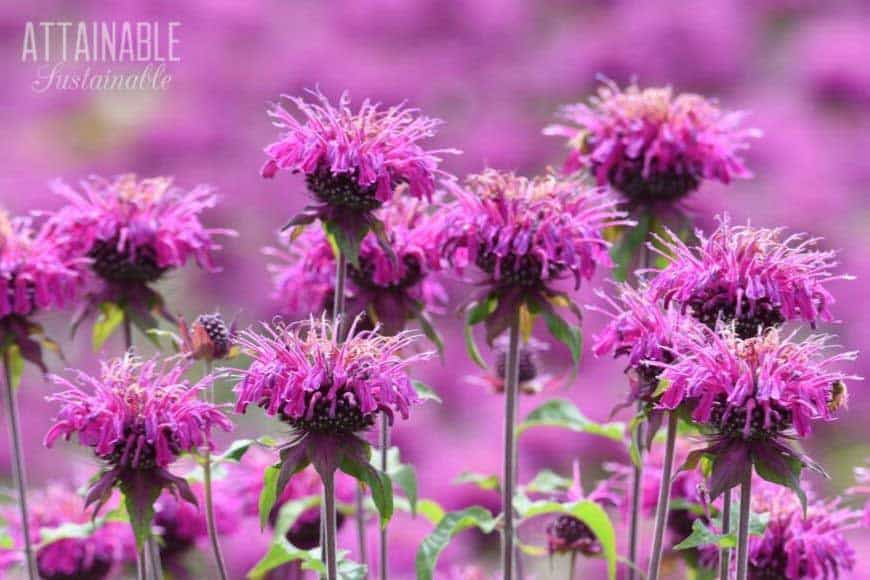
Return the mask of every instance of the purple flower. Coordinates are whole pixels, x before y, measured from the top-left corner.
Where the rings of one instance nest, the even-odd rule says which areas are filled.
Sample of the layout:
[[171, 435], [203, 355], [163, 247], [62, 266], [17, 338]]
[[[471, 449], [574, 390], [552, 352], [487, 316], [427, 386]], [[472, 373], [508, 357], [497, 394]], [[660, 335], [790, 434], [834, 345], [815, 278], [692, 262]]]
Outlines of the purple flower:
[[661, 302], [651, 298], [649, 290], [645, 285], [638, 289], [624, 283], [616, 286], [616, 297], [612, 298], [600, 290], [595, 293], [608, 305], [609, 309], [593, 306], [589, 307], [612, 317], [604, 328], [595, 338], [593, 353], [598, 357], [611, 354], [615, 357], [627, 357], [626, 372], [629, 378], [631, 391], [626, 404], [642, 401], [648, 405], [654, 404], [657, 398], [656, 394], [661, 367], [650, 363], [650, 361], [668, 363], [673, 362], [675, 337], [697, 322], [681, 313], [673, 306], [665, 308]]
[[40, 343], [30, 338], [39, 331], [29, 320], [39, 311], [63, 308], [75, 300], [84, 283], [84, 273], [87, 263], [86, 259], [67, 255], [64, 249], [69, 243], [70, 237], [44, 226], [36, 229], [31, 218], [10, 218], [8, 214], [0, 210], [0, 344], [17, 344], [22, 356], [43, 368]]
[[346, 434], [371, 427], [378, 412], [385, 412], [392, 418], [397, 411], [403, 418], [408, 418], [410, 407], [419, 400], [407, 374], [408, 365], [427, 357], [429, 353], [413, 355], [403, 359], [401, 352], [413, 344], [416, 338], [414, 333], [404, 332], [391, 336], [380, 335], [377, 331], [355, 330], [361, 318], [356, 319], [345, 342], [338, 342], [336, 335], [336, 326], [324, 317], [291, 324], [263, 325], [264, 335], [248, 330], [239, 334], [239, 345], [253, 360], [248, 369], [237, 371], [238, 378], [236, 411], [243, 414], [249, 404], [261, 406], [269, 416], [279, 415], [282, 419], [301, 431]]
[[[184, 363], [159, 363], [157, 359], [142, 361], [128, 352], [124, 357], [102, 362], [99, 376], [89, 376], [79, 370], [72, 381], [53, 375], [50, 380], [65, 390], [47, 398], [62, 404], [54, 424], [45, 437], [45, 444], [50, 447], [60, 436], [68, 440], [75, 433], [81, 444], [93, 448], [94, 453], [107, 464], [101, 476], [91, 487], [86, 498], [86, 505], [96, 502], [98, 511], [109, 497], [114, 486], [119, 485], [125, 495], [134, 525], [150, 525], [154, 502], [163, 488], [168, 488], [195, 505], [196, 499], [185, 479], [171, 474], [167, 468], [181, 453], [213, 448], [210, 431], [217, 426], [229, 432], [233, 425], [216, 406], [199, 399], [200, 391], [209, 387], [216, 377], [208, 374], [192, 386], [183, 376], [190, 366]], [[136, 519], [145, 516], [144, 523]]]
[[[278, 416], [294, 429], [294, 438], [280, 448], [281, 467], [276, 496], [280, 495], [292, 475], [311, 463], [322, 478], [331, 477], [338, 467], [351, 474], [374, 470], [368, 461], [369, 445], [356, 434], [371, 427], [381, 412], [392, 422], [396, 413], [407, 420], [411, 406], [420, 400], [406, 371], [410, 364], [428, 358], [431, 352], [403, 356], [417, 340], [416, 334], [406, 331], [393, 335], [380, 335], [377, 330], [358, 330], [360, 316], [354, 320], [345, 339], [340, 341], [337, 335], [342, 323], [330, 321], [324, 317], [290, 324], [278, 322], [263, 326], [263, 335], [247, 329], [239, 334], [239, 346], [253, 360], [247, 369], [233, 371], [238, 378], [236, 411], [243, 414], [250, 403], [262, 407], [268, 416]], [[356, 470], [349, 471], [351, 463]]]
[[831, 281], [851, 278], [844, 275], [835, 275], [830, 272], [837, 264], [834, 252], [815, 250], [818, 240], [798, 233], [784, 238], [782, 229], [755, 228], [748, 226], [732, 226], [727, 215], [719, 218], [719, 227], [708, 237], [698, 231], [699, 246], [689, 247], [669, 230], [664, 238], [657, 237], [653, 249], [669, 259], [670, 264], [649, 281], [652, 299], [663, 301], [666, 306], [674, 303], [712, 328], [720, 321], [734, 322], [737, 333], [743, 338], [756, 336], [761, 329], [777, 326], [787, 320], [804, 320], [813, 327], [818, 320], [833, 320], [828, 307], [835, 301], [825, 286]]
[[371, 223], [371, 212], [396, 195], [400, 186], [407, 187], [406, 194], [418, 198], [430, 198], [435, 188], [436, 178], [446, 176], [439, 168], [441, 154], [457, 152], [453, 150], [426, 150], [418, 143], [434, 136], [441, 121], [422, 116], [417, 111], [400, 105], [384, 109], [378, 104], [365, 99], [357, 112], [351, 111], [349, 94], [342, 93], [337, 105], [333, 105], [320, 91], [309, 91], [314, 102], [307, 102], [301, 97], [286, 97], [299, 110], [300, 120], [277, 103], [269, 113], [282, 133], [277, 141], [266, 147], [265, 151], [269, 159], [260, 171], [264, 177], [272, 178], [280, 168], [305, 175], [306, 184], [317, 202], [291, 221], [293, 225], [307, 224], [317, 219], [337, 224], [348, 232], [357, 231], [362, 225]]
[[[67, 487], [53, 485], [31, 496], [31, 532], [37, 545], [36, 560], [39, 577], [54, 580], [73, 580], [77, 578], [100, 580], [108, 577], [125, 563], [135, 557], [134, 541], [127, 526], [120, 522], [94, 520], [94, 514], [83, 507], [83, 499]], [[4, 510], [3, 516], [8, 522], [16, 545], [22, 542], [19, 514], [18, 510]], [[19, 550], [0, 551], [0, 567], [21, 561]], [[77, 529], [75, 534], [64, 534], [60, 531], [65, 527]]]
[[534, 179], [488, 170], [481, 174], [469, 177], [464, 188], [450, 183], [449, 188], [456, 198], [445, 217], [443, 252], [452, 267], [462, 274], [472, 264], [483, 276], [487, 293], [496, 293], [499, 308], [487, 318], [489, 342], [510, 324], [510, 317], [522, 303], [535, 303], [537, 308], [547, 308], [549, 300], [557, 295], [552, 285], [566, 278], [571, 278], [578, 289], [582, 279], [590, 279], [600, 265], [610, 266], [609, 244], [603, 237], [603, 229], [613, 226], [630, 224], [603, 190], [587, 188], [577, 179], [561, 179], [551, 175]]
[[[521, 393], [529, 395], [538, 394], [547, 389], [556, 388], [560, 383], [564, 385], [564, 377], [554, 377], [549, 374], [542, 373], [539, 354], [549, 349], [549, 344], [530, 337], [528, 341], [519, 346], [519, 363], [518, 388]], [[502, 336], [494, 341], [495, 351], [495, 359], [492, 370], [481, 375], [474, 375], [467, 377], [467, 381], [472, 384], [485, 386], [495, 393], [499, 394], [504, 393], [507, 358], [508, 342], [507, 337]]]
[[[562, 514], [549, 524], [546, 529], [549, 554], [578, 552], [587, 556], [596, 556], [600, 554], [602, 549], [599, 541], [589, 526], [579, 519], [567, 514]], [[594, 501], [604, 506], [612, 506], [618, 503], [618, 498], [611, 489], [609, 481], [602, 481], [590, 494], [585, 495], [582, 489], [580, 477], [579, 462], [574, 463], [572, 486], [558, 499], [563, 502], [570, 502], [584, 500]]]
[[[860, 526], [861, 513], [841, 506], [839, 499], [811, 501], [805, 513], [800, 501], [781, 487], [761, 482], [753, 488], [752, 512], [768, 516], [769, 520], [763, 534], [749, 537], [749, 560], [748, 579], [761, 580], [768, 578], [780, 578], [790, 580], [836, 579], [852, 570], [856, 562], [856, 551], [845, 536], [847, 532]], [[703, 548], [708, 557], [702, 558], [702, 562], [712, 564], [716, 562], [716, 550], [712, 548]]]
[[571, 151], [565, 165], [565, 172], [584, 170], [593, 176], [600, 186], [609, 185], [623, 194], [632, 206], [673, 202], [696, 190], [704, 180], [715, 180], [728, 184], [734, 177], [745, 178], [751, 176], [739, 154], [748, 147], [748, 139], [759, 135], [758, 130], [739, 127], [744, 115], [738, 112], [725, 113], [713, 102], [695, 94], [673, 94], [671, 87], [642, 89], [633, 84], [622, 91], [615, 83], [608, 81], [603, 84], [588, 105], [581, 103], [565, 107], [561, 115], [569, 124], [551, 126], [545, 129], [545, 134], [567, 137]]
[[141, 180], [129, 173], [110, 180], [97, 177], [81, 182], [81, 192], [59, 181], [54, 184], [54, 191], [69, 203], [52, 216], [49, 222], [50, 230], [57, 235], [66, 235], [71, 241], [69, 249], [72, 255], [90, 257], [92, 270], [103, 283], [103, 288], [91, 299], [91, 307], [102, 301], [123, 302], [146, 313], [160, 304], [159, 297], [147, 286], [159, 279], [169, 270], [182, 267], [191, 258], [207, 271], [215, 271], [212, 254], [221, 247], [213, 240], [216, 235], [236, 235], [232, 230], [206, 228], [201, 221], [202, 211], [215, 207], [218, 198], [210, 187], [198, 186], [189, 192], [173, 186], [171, 178], [160, 177]]
[[795, 335], [783, 336], [775, 328], [750, 339], [741, 339], [731, 328], [721, 327], [716, 332], [698, 324], [692, 332], [680, 336], [677, 345], [681, 358], [672, 363], [656, 363], [663, 368], [661, 378], [667, 387], [660, 401], [662, 407], [672, 410], [684, 404], [690, 409], [692, 419], [713, 432], [711, 446], [699, 452], [714, 457], [710, 486], [712, 497], [737, 484], [743, 472], [741, 466], [755, 465], [757, 472], [764, 477], [773, 477], [772, 473], [796, 486], [801, 466], [817, 467], [809, 459], [790, 448], [786, 443], [790, 439], [807, 437], [815, 420], [831, 421], [845, 400], [845, 381], [858, 378], [836, 369], [840, 362], [855, 360], [856, 352], [841, 352], [829, 355], [829, 337], [816, 335], [795, 342]]
[[[355, 314], [367, 312], [375, 322], [381, 322], [384, 333], [394, 334], [402, 329], [408, 319], [426, 317], [426, 312], [441, 312], [448, 299], [444, 287], [431, 275], [441, 269], [439, 238], [441, 221], [438, 215], [430, 215], [418, 199], [395, 199], [374, 214], [383, 223], [389, 251], [372, 231], [362, 239], [357, 265], [349, 265], [348, 311]], [[281, 235], [287, 250], [266, 247], [265, 254], [281, 259], [283, 263], [270, 265], [275, 287], [274, 295], [281, 305], [284, 312], [290, 315], [309, 315], [331, 310], [335, 279], [335, 256], [328, 238], [322, 228], [304, 231], [297, 237]], [[427, 326], [428, 318], [421, 323]]]

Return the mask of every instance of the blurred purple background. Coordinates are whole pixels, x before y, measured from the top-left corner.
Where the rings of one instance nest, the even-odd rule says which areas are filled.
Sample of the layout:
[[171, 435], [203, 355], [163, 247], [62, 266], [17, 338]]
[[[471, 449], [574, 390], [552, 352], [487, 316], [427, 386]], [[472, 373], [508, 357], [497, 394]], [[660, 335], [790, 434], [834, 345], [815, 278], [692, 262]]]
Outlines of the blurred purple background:
[[[210, 183], [222, 194], [222, 207], [206, 215], [209, 225], [236, 228], [242, 236], [227, 241], [219, 260], [224, 272], [212, 276], [190, 267], [161, 284], [173, 309], [190, 317], [217, 308], [245, 325], [276, 312], [261, 247], [274, 243], [277, 229], [306, 199], [302, 181], [286, 174], [270, 181], [259, 178], [263, 147], [276, 134], [264, 111], [279, 95], [317, 86], [332, 97], [347, 88], [356, 102], [367, 97], [390, 104], [403, 100], [447, 122], [435, 145], [460, 148], [465, 154], [448, 158], [444, 167], [459, 176], [489, 166], [534, 174], [563, 161], [562, 141], [540, 135], [559, 105], [589, 97], [600, 73], [623, 84], [634, 76], [642, 86], [661, 84], [718, 98], [725, 108], [748, 110], [750, 123], [766, 133], [748, 155], [755, 180], [702, 190], [689, 201], [700, 227], [710, 226], [714, 213], [727, 210], [739, 221], [804, 230], [825, 238], [824, 247], [842, 249], [843, 270], [858, 276], [858, 281], [834, 286], [842, 324], [823, 329], [839, 334], [843, 344], [863, 351], [870, 342], [866, 285], [870, 270], [868, 190], [870, 183], [870, 5], [862, 1], [770, 0], [532, 2], [528, 0], [369, 0], [262, 2], [196, 0], [187, 2], [8, 2], [0, 6], [0, 50], [2, 54], [0, 170], [1, 203], [15, 213], [57, 206], [46, 184], [57, 176], [73, 182], [90, 174], [174, 175], [180, 186]], [[500, 467], [501, 399], [464, 379], [475, 370], [467, 363], [454, 310], [438, 320], [447, 339], [446, 365], [435, 362], [419, 372], [444, 398], [443, 406], [428, 405], [395, 431], [395, 441], [419, 472], [422, 493], [453, 509], [477, 502], [497, 510], [497, 495], [450, 482], [464, 470], [497, 473]], [[179, 62], [167, 65], [172, 80], [166, 91], [33, 91], [40, 65], [20, 62], [26, 21], [179, 21]], [[851, 467], [870, 456], [870, 399], [859, 382], [841, 422], [820, 427], [810, 447], [833, 477], [813, 484], [835, 494], [851, 484]], [[41, 401], [49, 388], [30, 367], [21, 390], [31, 485], [93, 472], [93, 462], [70, 445], [48, 452], [39, 445], [54, 410]], [[545, 467], [568, 474], [571, 460], [581, 457], [588, 487], [604, 460], [627, 460], [623, 451], [601, 439], [542, 428], [521, 439], [522, 479]], [[603, 421], [626, 387], [619, 362], [594, 359], [587, 351], [580, 376], [571, 389], [524, 398], [521, 415], [550, 396], [569, 396], [590, 417]], [[395, 578], [412, 577], [415, 548], [430, 526], [400, 514], [392, 526]], [[496, 563], [496, 543], [468, 532], [443, 555], [443, 578], [454, 565]], [[70, 342], [64, 313], [45, 320], [62, 343], [70, 366], [94, 367], [87, 330]], [[225, 550], [239, 576], [258, 557], [263, 546], [250, 531], [243, 542], [229, 541]], [[255, 410], [241, 420], [236, 436], [279, 432]], [[567, 355], [556, 345], [546, 360], [559, 373]], [[602, 318], [590, 312], [584, 326], [588, 338], [601, 327]], [[10, 474], [4, 424], [0, 472]], [[870, 577], [870, 560], [861, 557], [854, 577]], [[599, 281], [582, 289], [580, 303], [589, 303]], [[352, 529], [345, 525], [341, 546], [352, 548]], [[526, 565], [548, 576], [545, 558]], [[450, 284], [456, 304], [466, 294], [460, 284]], [[870, 375], [870, 358], [862, 358], [856, 373]], [[598, 561], [583, 564], [590, 574], [601, 573]], [[541, 542], [540, 531], [527, 530], [527, 540]], [[108, 343], [106, 354], [120, 351], [120, 343]], [[65, 365], [53, 359], [53, 371]]]

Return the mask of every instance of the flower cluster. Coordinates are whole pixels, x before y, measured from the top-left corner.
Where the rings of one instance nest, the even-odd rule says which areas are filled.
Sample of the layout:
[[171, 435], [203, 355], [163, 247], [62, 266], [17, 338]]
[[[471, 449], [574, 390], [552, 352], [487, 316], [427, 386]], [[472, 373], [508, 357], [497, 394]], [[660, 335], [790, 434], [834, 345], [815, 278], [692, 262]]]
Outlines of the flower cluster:
[[253, 360], [248, 369], [238, 371], [237, 399], [236, 410], [243, 414], [249, 404], [260, 406], [271, 416], [277, 415], [300, 431], [345, 435], [373, 426], [377, 413], [384, 412], [392, 419], [395, 412], [407, 419], [411, 407], [419, 399], [405, 370], [409, 364], [427, 357], [428, 353], [402, 357], [401, 352], [411, 346], [417, 337], [414, 333], [402, 332], [392, 336], [380, 335], [377, 331], [357, 330], [358, 318], [353, 322], [346, 340], [339, 342], [337, 325], [323, 317], [293, 324], [277, 323], [263, 328], [264, 335], [248, 330], [239, 334], [239, 345]]
[[278, 140], [265, 148], [268, 159], [261, 172], [264, 177], [272, 177], [281, 169], [305, 174], [307, 187], [318, 202], [305, 210], [297, 223], [309, 223], [315, 219], [339, 223], [346, 227], [359, 228], [359, 216], [367, 216], [395, 195], [399, 186], [406, 185], [408, 196], [428, 199], [434, 191], [437, 177], [446, 175], [438, 169], [441, 154], [456, 152], [452, 150], [426, 150], [418, 143], [434, 136], [440, 121], [419, 115], [418, 111], [400, 105], [385, 109], [366, 99], [356, 113], [351, 109], [349, 94], [343, 93], [335, 106], [320, 91], [313, 91], [313, 103], [298, 97], [286, 97], [299, 110], [301, 121], [278, 103], [270, 112], [275, 124], [282, 132]]
[[837, 265], [834, 252], [814, 250], [818, 240], [797, 234], [783, 238], [783, 229], [769, 229], [746, 226], [733, 226], [725, 215], [719, 219], [719, 227], [708, 237], [698, 231], [699, 246], [689, 247], [670, 231], [665, 238], [655, 239], [663, 247], [657, 250], [671, 262], [649, 282], [651, 296], [667, 305], [675, 303], [712, 328], [720, 321], [734, 322], [738, 335], [745, 338], [755, 336], [761, 330], [778, 325], [787, 320], [802, 320], [812, 325], [821, 320], [826, 321], [833, 319], [828, 307], [835, 301], [825, 286], [832, 281], [850, 277], [829, 272]]
[[144, 361], [128, 353], [122, 357], [101, 363], [100, 376], [91, 376], [79, 371], [72, 381], [55, 375], [51, 376], [52, 382], [65, 390], [47, 398], [62, 405], [54, 423], [45, 438], [45, 445], [50, 446], [60, 437], [68, 439], [75, 433], [81, 444], [93, 448], [96, 455], [108, 464], [102, 477], [90, 489], [86, 503], [98, 502], [98, 507], [106, 500], [113, 486], [118, 482], [123, 486], [133, 477], [145, 477], [158, 488], [165, 486], [176, 488], [192, 503], [197, 503], [186, 481], [170, 474], [166, 469], [180, 453], [212, 448], [211, 432], [215, 427], [230, 431], [233, 424], [217, 407], [199, 399], [200, 391], [207, 388], [215, 378], [208, 374], [192, 386], [183, 376], [188, 367], [184, 363], [166, 364], [154, 359]]
[[[406, 320], [423, 315], [424, 311], [439, 312], [447, 300], [445, 289], [431, 274], [440, 270], [442, 263], [439, 252], [440, 219], [438, 214], [428, 214], [420, 200], [402, 198], [385, 205], [374, 214], [385, 226], [385, 236], [389, 249], [370, 231], [361, 242], [357, 265], [348, 265], [349, 286], [347, 290], [348, 309], [351, 314], [366, 312], [382, 324], [385, 334], [394, 334], [403, 328]], [[287, 250], [266, 247], [266, 254], [283, 260], [270, 266], [275, 288], [274, 295], [287, 315], [309, 315], [331, 310], [335, 279], [335, 257], [333, 249], [324, 231], [318, 228], [305, 231], [296, 239], [286, 235], [281, 236]]]
[[642, 89], [633, 84], [622, 91], [614, 82], [605, 82], [588, 104], [580, 103], [566, 107], [561, 115], [568, 124], [549, 126], [544, 133], [568, 138], [571, 151], [565, 165], [566, 172], [584, 170], [593, 176], [599, 185], [609, 185], [624, 195], [632, 206], [673, 202], [696, 190], [704, 180], [716, 180], [724, 183], [751, 175], [743, 163], [741, 152], [748, 148], [748, 140], [759, 135], [758, 130], [740, 127], [744, 115], [739, 112], [724, 112], [715, 103], [695, 94], [674, 94], [670, 87]]
[[201, 214], [216, 205], [217, 197], [209, 186], [199, 186], [188, 192], [174, 186], [171, 179], [162, 177], [143, 179], [128, 173], [109, 180], [96, 177], [81, 182], [81, 192], [62, 182], [55, 182], [53, 190], [67, 201], [67, 205], [50, 217], [49, 230], [56, 235], [64, 235], [71, 241], [69, 250], [73, 255], [90, 257], [92, 270], [104, 283], [102, 291], [93, 301], [127, 302], [136, 307], [153, 306], [154, 295], [147, 285], [159, 280], [168, 270], [182, 267], [191, 257], [202, 267], [210, 271], [216, 270], [211, 254], [220, 247], [213, 238], [217, 235], [236, 235], [232, 230], [206, 228], [201, 221]]
[[662, 303], [651, 298], [646, 286], [637, 289], [627, 284], [621, 284], [616, 287], [616, 298], [611, 297], [601, 291], [595, 292], [610, 309], [594, 306], [589, 308], [605, 313], [611, 319], [595, 339], [592, 349], [595, 356], [611, 355], [628, 358], [626, 372], [629, 378], [631, 390], [627, 403], [641, 401], [648, 405], [655, 403], [661, 367], [650, 362], [669, 363], [675, 359], [674, 347], [676, 337], [698, 322], [680, 313], [675, 307], [663, 307]]
[[608, 244], [601, 233], [606, 227], [629, 224], [604, 190], [586, 188], [579, 180], [558, 178], [552, 175], [534, 179], [489, 170], [468, 178], [464, 188], [451, 183], [448, 188], [457, 197], [445, 219], [444, 253], [452, 265], [460, 272], [472, 264], [485, 274], [489, 285], [502, 288], [518, 288], [530, 291], [539, 290], [567, 276], [573, 279], [575, 287], [579, 287], [582, 279], [590, 279], [599, 265], [609, 266]]
[[[811, 500], [805, 514], [802, 505], [795, 496], [780, 486], [758, 481], [754, 485], [751, 508], [753, 513], [767, 516], [768, 522], [761, 536], [749, 536], [748, 580], [762, 580], [768, 578], [780, 578], [788, 580], [809, 580], [836, 579], [853, 570], [856, 562], [856, 551], [844, 534], [860, 526], [861, 513], [842, 506], [839, 500]], [[717, 549], [710, 547], [701, 549], [706, 554], [700, 561], [712, 566], [717, 560]]]
[[754, 463], [760, 473], [776, 473], [781, 476], [792, 475], [793, 463], [782, 458], [794, 458], [804, 465], [811, 465], [809, 460], [788, 447], [782, 440], [810, 435], [812, 422], [820, 420], [832, 420], [845, 399], [845, 380], [858, 379], [837, 369], [839, 362], [854, 360], [856, 352], [842, 352], [830, 355], [829, 337], [816, 335], [795, 342], [794, 335], [784, 336], [774, 328], [755, 338], [742, 339], [729, 327], [714, 331], [699, 325], [695, 332], [682, 336], [678, 348], [682, 358], [670, 364], [662, 363], [661, 377], [668, 385], [660, 401], [663, 407], [672, 410], [685, 403], [690, 407], [693, 420], [713, 431], [715, 441], [705, 452], [716, 456], [710, 486], [712, 497], [735, 484], [740, 470], [732, 468], [739, 462], [747, 466]]
[[[53, 485], [32, 495], [31, 531], [39, 540], [39, 547], [36, 553], [37, 570], [40, 578], [61, 579], [84, 578], [99, 580], [110, 577], [122, 565], [135, 559], [134, 542], [128, 526], [121, 522], [105, 521], [93, 521], [93, 513], [83, 507], [83, 499], [65, 486]], [[3, 518], [9, 522], [16, 545], [21, 541], [20, 518], [17, 510], [4, 510]], [[21, 556], [19, 550], [0, 550], [0, 569], [18, 562]], [[63, 527], [75, 533], [57, 534]]]
[[74, 300], [83, 282], [82, 270], [86, 260], [66, 255], [64, 248], [69, 245], [70, 238], [47, 227], [35, 229], [32, 219], [23, 217], [11, 218], [6, 212], [0, 211], [0, 320], [12, 316], [27, 317], [36, 311], [65, 307]]
[[[548, 548], [550, 554], [561, 554], [575, 552], [588, 556], [598, 556], [602, 549], [600, 542], [590, 527], [584, 522], [570, 514], [562, 514], [549, 524], [546, 529]], [[602, 481], [588, 496], [583, 492], [580, 478], [579, 463], [574, 463], [572, 486], [559, 498], [562, 503], [583, 500], [593, 501], [604, 506], [617, 505], [619, 498], [610, 488], [609, 481]]]

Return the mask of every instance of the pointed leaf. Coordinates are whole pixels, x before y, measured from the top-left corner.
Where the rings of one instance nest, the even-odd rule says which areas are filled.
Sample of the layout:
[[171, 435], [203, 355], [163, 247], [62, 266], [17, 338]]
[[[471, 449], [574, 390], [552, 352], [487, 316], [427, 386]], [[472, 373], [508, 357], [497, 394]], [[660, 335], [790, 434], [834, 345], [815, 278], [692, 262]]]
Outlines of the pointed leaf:
[[611, 248], [611, 257], [614, 263], [613, 274], [613, 278], [617, 281], [622, 282], [627, 279], [633, 259], [641, 245], [645, 242], [652, 227], [653, 222], [653, 218], [649, 213], [645, 212], [640, 217], [636, 226], [632, 228], [624, 230], [621, 239]]
[[123, 321], [124, 317], [124, 310], [117, 304], [113, 302], [104, 302], [99, 305], [100, 313], [95, 321], [92, 332], [92, 347], [94, 351], [99, 351], [102, 346], [105, 342], [115, 331]]
[[17, 390], [20, 385], [24, 370], [24, 359], [21, 353], [20, 347], [16, 344], [11, 344], [6, 351], [7, 357], [8, 371], [12, 389]]
[[472, 527], [476, 527], [485, 533], [491, 533], [495, 527], [496, 521], [488, 510], [479, 506], [473, 506], [462, 510], [445, 514], [436, 527], [423, 541], [418, 550], [416, 558], [416, 571], [418, 580], [432, 580], [438, 558], [454, 536], [463, 531]]
[[412, 516], [416, 518], [417, 510], [418, 488], [418, 483], [415, 469], [410, 465], [406, 464], [402, 464], [389, 470], [388, 474], [392, 482], [397, 485], [401, 489], [408, 501], [410, 510]]
[[277, 482], [280, 471], [280, 464], [267, 467], [264, 471], [263, 480], [263, 487], [259, 497], [259, 511], [260, 527], [261, 531], [266, 529], [269, 521], [270, 514], [275, 504], [277, 497]]
[[494, 491], [499, 489], [500, 485], [498, 476], [491, 474], [484, 474], [472, 472], [463, 472], [453, 480], [452, 484], [471, 484], [475, 485], [481, 489], [487, 491]]
[[569, 324], [562, 318], [550, 307], [545, 307], [541, 309], [541, 313], [544, 318], [549, 331], [553, 337], [567, 346], [571, 354], [573, 365], [573, 371], [576, 375], [581, 360], [583, 344], [581, 328]]
[[430, 400], [438, 403], [442, 403], [442, 399], [437, 394], [431, 387], [419, 380], [413, 380], [412, 385], [420, 399], [424, 401]]
[[564, 399], [554, 399], [547, 402], [530, 412], [522, 423], [518, 425], [517, 431], [518, 435], [533, 427], [544, 426], [565, 428], [577, 432], [582, 432], [597, 435], [623, 443], [625, 428], [624, 424], [619, 422], [597, 423], [586, 418], [572, 402]]
[[372, 499], [380, 515], [381, 526], [385, 527], [393, 515], [393, 499], [392, 484], [389, 476], [373, 467], [369, 462], [358, 455], [346, 452], [342, 457], [339, 467], [345, 473], [368, 485], [371, 491]]

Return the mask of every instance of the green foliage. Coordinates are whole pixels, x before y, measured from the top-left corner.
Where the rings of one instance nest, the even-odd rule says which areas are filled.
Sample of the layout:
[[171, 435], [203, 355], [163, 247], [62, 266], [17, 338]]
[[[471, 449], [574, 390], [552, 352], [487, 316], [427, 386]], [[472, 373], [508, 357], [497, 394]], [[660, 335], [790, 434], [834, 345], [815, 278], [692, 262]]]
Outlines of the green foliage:
[[597, 435], [616, 441], [623, 442], [625, 434], [625, 425], [619, 422], [597, 423], [585, 417], [572, 402], [564, 399], [553, 399], [543, 404], [530, 412], [517, 428], [517, 433], [521, 434], [530, 428], [544, 426], [564, 428], [569, 430]]
[[93, 326], [92, 333], [92, 347], [94, 351], [99, 351], [105, 342], [117, 329], [119, 325], [123, 322], [125, 314], [123, 308], [119, 305], [113, 302], [104, 302], [99, 305], [99, 314]]
[[490, 533], [495, 529], [497, 521], [487, 509], [479, 506], [473, 506], [462, 510], [446, 513], [438, 522], [435, 529], [424, 539], [418, 550], [416, 558], [416, 570], [418, 580], [432, 580], [438, 558], [454, 536], [472, 527], [476, 527], [485, 533]]

